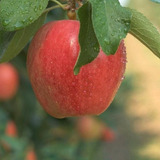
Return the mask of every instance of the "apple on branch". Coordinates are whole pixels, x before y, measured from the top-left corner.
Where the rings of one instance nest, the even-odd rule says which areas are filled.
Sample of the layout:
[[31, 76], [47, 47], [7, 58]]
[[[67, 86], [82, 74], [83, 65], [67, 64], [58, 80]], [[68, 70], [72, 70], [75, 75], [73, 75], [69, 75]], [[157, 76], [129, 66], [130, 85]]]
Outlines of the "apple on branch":
[[43, 107], [49, 114], [57, 118], [61, 118], [74, 116], [91, 115], [98, 115], [106, 110], [112, 101], [120, 85], [123, 78], [126, 64], [126, 54], [125, 47], [123, 41], [121, 42], [117, 52], [113, 55], [107, 56], [101, 49], [98, 56], [95, 60], [88, 64], [82, 67], [78, 75], [74, 75], [73, 71], [80, 49], [78, 38], [79, 31], [80, 25], [79, 21], [73, 20], [60, 20], [62, 21], [50, 22], [40, 28], [40, 29], [36, 34], [31, 43], [29, 48], [27, 62], [27, 67], [31, 83], [36, 96]]
[[18, 73], [14, 66], [12, 64], [8, 63], [3, 63], [1, 64], [0, 65], [0, 101], [3, 100], [7, 100], [12, 98], [16, 93], [18, 89], [19, 81]]

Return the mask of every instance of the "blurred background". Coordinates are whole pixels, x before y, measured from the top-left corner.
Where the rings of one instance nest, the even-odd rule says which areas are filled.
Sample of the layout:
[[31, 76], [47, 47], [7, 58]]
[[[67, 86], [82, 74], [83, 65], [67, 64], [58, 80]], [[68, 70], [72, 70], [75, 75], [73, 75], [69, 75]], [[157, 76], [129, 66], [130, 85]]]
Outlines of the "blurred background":
[[[11, 62], [18, 72], [19, 78], [19, 88], [17, 94], [11, 99], [7, 101], [0, 101], [0, 159], [3, 160], [99, 160], [160, 160], [160, 64], [159, 59], [137, 40], [129, 34], [125, 40], [128, 61], [124, 80], [113, 102], [105, 112], [99, 116], [91, 117], [56, 119], [48, 115], [40, 106], [35, 97], [30, 84], [26, 70], [26, 58], [28, 46], [23, 50], [21, 54], [11, 61]], [[121, 0], [122, 5], [127, 5], [132, 8], [134, 8], [141, 12], [150, 19], [153, 24], [160, 30], [160, 5], [154, 3], [149, 0], [125, 0]], [[57, 20], [66, 18], [66, 13], [60, 9], [56, 9], [48, 14], [46, 21]]]

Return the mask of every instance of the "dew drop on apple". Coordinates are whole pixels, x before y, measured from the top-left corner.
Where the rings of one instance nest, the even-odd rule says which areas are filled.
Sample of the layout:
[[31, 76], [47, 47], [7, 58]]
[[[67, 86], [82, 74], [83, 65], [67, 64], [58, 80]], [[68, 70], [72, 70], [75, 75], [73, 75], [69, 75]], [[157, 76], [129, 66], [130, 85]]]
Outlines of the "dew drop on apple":
[[81, 107], [77, 106], [77, 110], [78, 109]]
[[[126, 58], [122, 58], [121, 61], [121, 62], [125, 64], [126, 63], [128, 62]], [[122, 53], [125, 54], [125, 52]]]
[[121, 79], [123, 81], [125, 78], [124, 74]]
[[89, 84], [92, 88], [93, 84], [93, 83], [89, 83]]
[[100, 98], [100, 102], [104, 101], [103, 100], [103, 98]]
[[89, 96], [92, 97], [92, 93], [89, 93]]

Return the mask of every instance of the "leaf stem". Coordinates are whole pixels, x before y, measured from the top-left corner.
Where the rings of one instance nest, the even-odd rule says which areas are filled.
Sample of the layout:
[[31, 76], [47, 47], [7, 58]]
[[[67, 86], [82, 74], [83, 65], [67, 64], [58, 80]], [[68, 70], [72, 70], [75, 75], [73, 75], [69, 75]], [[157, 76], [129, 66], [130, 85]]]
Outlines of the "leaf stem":
[[49, 0], [55, 3], [61, 7], [63, 9], [65, 9], [65, 5], [64, 5], [58, 1], [56, 0]]
[[54, 5], [56, 6], [53, 6], [49, 8], [45, 9], [43, 13], [45, 13], [57, 8], [61, 8], [60, 7], [59, 5]]
[[159, 58], [160, 58], [160, 34], [155, 26], [141, 13], [135, 10], [131, 9], [130, 10], [132, 13], [132, 19], [129, 33], [133, 35], [135, 37], [147, 47]]

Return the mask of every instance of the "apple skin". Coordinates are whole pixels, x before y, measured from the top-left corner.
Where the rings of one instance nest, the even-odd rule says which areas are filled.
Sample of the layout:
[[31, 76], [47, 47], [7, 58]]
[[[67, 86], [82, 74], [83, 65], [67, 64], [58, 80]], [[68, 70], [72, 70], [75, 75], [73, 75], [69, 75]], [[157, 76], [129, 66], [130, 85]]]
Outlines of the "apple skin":
[[97, 58], [92, 62], [82, 67], [78, 75], [74, 75], [73, 70], [75, 64], [80, 50], [80, 46], [78, 40], [79, 30], [80, 26], [79, 21], [71, 20], [60, 20], [62, 21], [50, 22], [41, 27], [34, 37], [30, 45], [28, 53], [27, 62], [27, 66], [28, 72], [32, 86], [36, 96], [43, 107], [49, 114], [57, 118], [61, 118], [74, 116], [91, 115], [98, 115], [106, 110], [112, 101], [119, 87], [122, 80], [125, 69], [126, 61], [126, 53], [123, 41], [121, 43], [115, 55], [106, 56], [101, 49]]
[[37, 157], [35, 153], [34, 149], [29, 149], [31, 150], [28, 150], [25, 160], [37, 160]]
[[101, 139], [106, 142], [110, 142], [114, 141], [116, 136], [115, 135], [114, 131], [110, 128], [107, 126], [106, 125], [104, 122], [97, 119], [93, 117], [89, 116], [83, 116], [79, 118], [78, 119], [76, 125], [77, 130], [81, 138], [85, 140], [90, 141]]
[[102, 140], [103, 140], [107, 142], [111, 142], [115, 140], [115, 136], [116, 137], [114, 132], [111, 128], [105, 127], [102, 132]]
[[0, 65], [0, 100], [7, 100], [12, 98], [16, 93], [18, 88], [19, 80], [17, 71], [12, 64], [8, 63], [3, 63], [1, 64]]
[[16, 125], [13, 121], [9, 121], [7, 124], [5, 132], [7, 136], [14, 137], [18, 136], [17, 135], [17, 129]]
[[99, 121], [93, 117], [89, 116], [83, 116], [81, 117], [77, 120], [76, 127], [79, 134], [82, 139], [89, 141], [96, 140], [100, 139], [102, 135], [103, 129], [104, 131], [104, 126], [102, 122]]
[[[15, 121], [10, 120], [9, 122], [8, 120], [5, 130], [5, 135], [6, 135], [13, 138], [18, 136], [17, 128], [15, 123], [13, 122]], [[5, 150], [9, 152], [10, 150], [11, 152], [11, 147], [9, 143], [8, 145], [8, 142], [2, 140], [2, 145]]]

